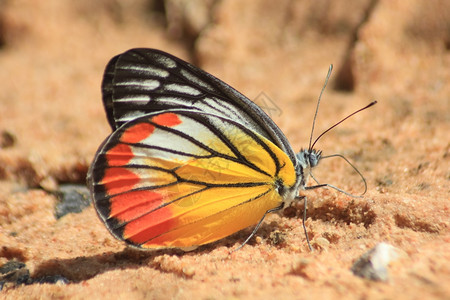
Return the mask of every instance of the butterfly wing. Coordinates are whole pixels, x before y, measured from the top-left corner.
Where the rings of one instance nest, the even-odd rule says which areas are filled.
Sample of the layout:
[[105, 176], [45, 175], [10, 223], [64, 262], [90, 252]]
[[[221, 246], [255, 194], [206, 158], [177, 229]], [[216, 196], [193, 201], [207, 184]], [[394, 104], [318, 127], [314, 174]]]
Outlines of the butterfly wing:
[[110, 135], [100, 147], [89, 172], [88, 182], [97, 212], [113, 235], [135, 246], [145, 248], [186, 247], [213, 242], [258, 222], [267, 210], [279, 206], [283, 200], [278, 189], [295, 186], [296, 178], [294, 166], [290, 159], [281, 149], [266, 138], [238, 122], [216, 115], [180, 109], [170, 109], [165, 111], [147, 114], [125, 123]]
[[178, 108], [216, 115], [235, 121], [261, 135], [276, 145], [287, 154], [291, 161], [296, 164], [295, 154], [283, 133], [264, 111], [246, 97], [227, 84], [210, 74], [180, 59], [169, 54], [155, 49], [138, 48], [129, 50], [111, 59], [106, 68], [102, 85], [103, 100], [109, 123], [114, 131], [126, 122], [147, 114], [174, 108]]

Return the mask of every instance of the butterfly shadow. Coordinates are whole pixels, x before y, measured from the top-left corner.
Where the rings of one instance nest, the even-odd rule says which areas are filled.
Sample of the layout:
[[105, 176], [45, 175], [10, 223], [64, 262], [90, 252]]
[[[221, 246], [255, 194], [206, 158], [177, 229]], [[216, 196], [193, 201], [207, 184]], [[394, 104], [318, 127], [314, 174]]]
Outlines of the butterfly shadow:
[[36, 267], [32, 277], [36, 279], [54, 276], [62, 276], [72, 283], [76, 283], [87, 280], [106, 272], [119, 269], [136, 269], [145, 266], [149, 266], [157, 269], [153, 261], [156, 257], [167, 254], [180, 256], [184, 254], [183, 250], [175, 249], [169, 249], [150, 251], [144, 251], [127, 247], [123, 250], [119, 252], [109, 252], [96, 255], [79, 257], [66, 259], [51, 259], [41, 263]]
[[[220, 247], [224, 247], [228, 248], [230, 252], [245, 241], [254, 228], [250, 227], [238, 232], [228, 237], [213, 243], [201, 246], [194, 250], [188, 252], [178, 249], [166, 249], [150, 251], [145, 251], [128, 247], [119, 252], [106, 252], [101, 254], [63, 259], [57, 258], [44, 261], [35, 268], [32, 278], [37, 279], [55, 276], [62, 276], [72, 283], [76, 283], [84, 281], [106, 272], [119, 269], [137, 269], [143, 267], [149, 267], [158, 270], [160, 269], [157, 263], [155, 263], [155, 258], [164, 255], [178, 256], [179, 257], [187, 255], [198, 255], [204, 253], [208, 253]], [[258, 231], [258, 235], [264, 239], [268, 238], [271, 232], [277, 229], [277, 225], [273, 222], [263, 224]], [[252, 246], [257, 244], [253, 238], [246, 244]]]

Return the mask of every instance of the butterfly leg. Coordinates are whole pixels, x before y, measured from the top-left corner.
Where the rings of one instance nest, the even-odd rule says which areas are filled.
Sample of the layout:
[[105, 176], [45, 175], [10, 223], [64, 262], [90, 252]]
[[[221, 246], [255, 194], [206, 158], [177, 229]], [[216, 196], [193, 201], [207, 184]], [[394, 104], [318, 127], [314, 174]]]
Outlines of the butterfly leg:
[[262, 223], [267, 214], [277, 211], [278, 211], [284, 208], [284, 204], [283, 202], [280, 206], [270, 209], [266, 211], [261, 219], [257, 224], [250, 235], [247, 238], [240, 246], [230, 252], [234, 252], [242, 248], [256, 233], [262, 224]]
[[[361, 173], [345, 158], [344, 158], [356, 171], [361, 177], [363, 181], [365, 187], [363, 193], [360, 195], [354, 195], [343, 190], [333, 185], [325, 183], [326, 184], [320, 184], [312, 174], [309, 175], [316, 181], [317, 185], [305, 187], [305, 190], [318, 189], [316, 188], [328, 187], [336, 190], [351, 197], [358, 198], [362, 198], [365, 193], [366, 193], [367, 189], [367, 184], [365, 179]], [[339, 155], [335, 155], [333, 156], [337, 156]], [[327, 156], [330, 157], [332, 156]]]
[[307, 216], [307, 197], [305, 196], [300, 196], [295, 198], [299, 200], [302, 199], [303, 199], [304, 203], [304, 210], [303, 214], [302, 223], [304, 231], [304, 232], [308, 246], [311, 252], [313, 252], [313, 249], [310, 243], [309, 237], [307, 231], [305, 223]]

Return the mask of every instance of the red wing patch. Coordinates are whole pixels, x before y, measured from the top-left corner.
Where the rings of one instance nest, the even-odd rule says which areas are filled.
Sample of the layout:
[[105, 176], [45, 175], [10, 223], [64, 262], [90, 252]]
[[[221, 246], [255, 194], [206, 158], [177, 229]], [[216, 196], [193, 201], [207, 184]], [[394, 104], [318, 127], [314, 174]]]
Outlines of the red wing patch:
[[181, 121], [177, 115], [173, 113], [165, 113], [156, 116], [152, 118], [152, 121], [157, 124], [160, 125], [164, 126], [171, 127], [181, 124]]
[[129, 191], [135, 184], [139, 183], [140, 179], [139, 176], [125, 168], [119, 168], [113, 167], [115, 168], [110, 168], [106, 169], [101, 183], [104, 185], [108, 195], [114, 195]]
[[121, 141], [125, 143], [138, 143], [146, 138], [152, 134], [155, 128], [154, 126], [149, 123], [139, 123], [141, 124], [137, 124], [125, 131], [121, 137]]
[[134, 156], [134, 155], [130, 146], [125, 144], [118, 144], [106, 152], [106, 159], [108, 163], [109, 166], [123, 166], [127, 164]]

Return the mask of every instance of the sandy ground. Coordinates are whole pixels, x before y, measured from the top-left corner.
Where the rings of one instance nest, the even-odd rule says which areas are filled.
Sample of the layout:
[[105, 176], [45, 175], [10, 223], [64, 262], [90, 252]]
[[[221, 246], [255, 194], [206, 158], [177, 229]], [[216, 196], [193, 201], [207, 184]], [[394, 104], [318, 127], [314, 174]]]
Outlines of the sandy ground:
[[[68, 283], [21, 284], [5, 283], [0, 298], [11, 299], [57, 298], [178, 299], [333, 299], [450, 299], [450, 236], [449, 232], [450, 132], [450, 7], [447, 1], [310, 1], [192, 1], [167, 1], [163, 10], [162, 1], [106, 1], [17, 0], [0, 2], [0, 265], [12, 260], [23, 262], [35, 279], [58, 275], [67, 279]], [[355, 163], [367, 180], [369, 189], [364, 198], [352, 198], [331, 190], [308, 191], [309, 206], [307, 225], [316, 252], [308, 251], [301, 225], [300, 210], [284, 215], [271, 215], [248, 245], [230, 254], [251, 233], [252, 227], [215, 243], [187, 253], [174, 250], [146, 252], [128, 249], [108, 233], [91, 206], [77, 214], [71, 213], [59, 219], [54, 218], [57, 199], [53, 193], [63, 183], [83, 183], [87, 169], [97, 148], [109, 131], [101, 100], [100, 83], [105, 65], [111, 57], [133, 47], [158, 48], [195, 63], [254, 99], [262, 92], [278, 110], [272, 115], [295, 149], [307, 146], [315, 104], [330, 62], [336, 67], [325, 94], [318, 119], [316, 135], [349, 113], [376, 99], [378, 104], [341, 125], [321, 140], [318, 146], [325, 154], [342, 153]], [[384, 283], [356, 277], [349, 269], [359, 256], [380, 242], [387, 242], [400, 250], [401, 257], [389, 265], [389, 280]], [[352, 192], [361, 191], [361, 182], [348, 165], [329, 159], [320, 164], [315, 173], [317, 178]]]

